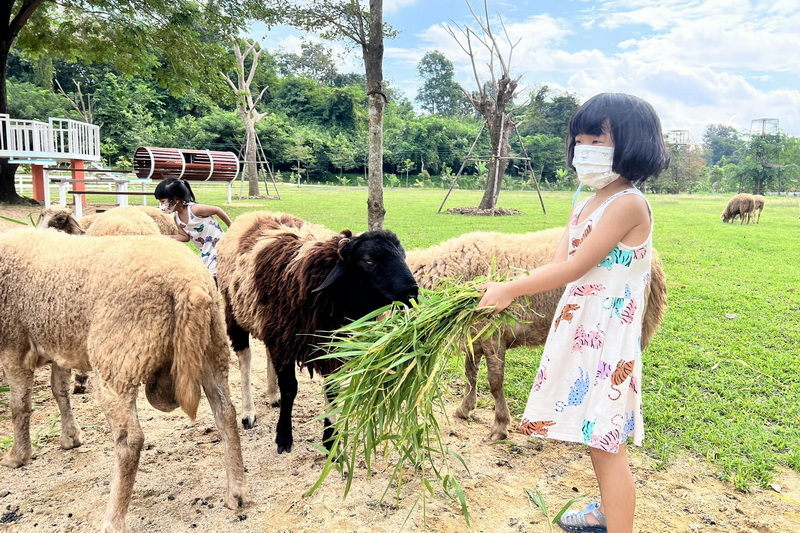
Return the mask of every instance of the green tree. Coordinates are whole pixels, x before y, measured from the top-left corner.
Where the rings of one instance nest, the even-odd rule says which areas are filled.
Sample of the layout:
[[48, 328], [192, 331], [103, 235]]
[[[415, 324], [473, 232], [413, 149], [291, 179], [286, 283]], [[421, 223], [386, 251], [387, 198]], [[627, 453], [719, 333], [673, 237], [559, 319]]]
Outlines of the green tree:
[[647, 183], [654, 191], [675, 194], [683, 192], [695, 192], [705, 175], [705, 161], [702, 156], [702, 150], [698, 147], [688, 144], [667, 143], [670, 159], [669, 168], [655, 180]]
[[549, 86], [543, 85], [531, 93], [529, 103], [515, 109], [515, 114], [518, 118], [520, 134], [524, 136], [535, 135], [547, 135], [559, 138], [564, 141], [568, 133], [568, 124], [571, 117], [580, 106], [580, 102], [577, 95], [571, 93], [551, 95], [552, 91]]
[[279, 74], [286, 76], [307, 77], [329, 86], [335, 86], [338, 78], [338, 74], [332, 51], [320, 42], [306, 41], [301, 44], [300, 54], [281, 52], [275, 55], [276, 68]]
[[[81, 61], [87, 64], [106, 62], [128, 74], [149, 73], [165, 86], [177, 91], [201, 80], [213, 80], [221, 62], [227, 59], [226, 50], [217, 44], [225, 36], [236, 34], [250, 15], [269, 18], [258, 2], [242, 2], [235, 0], [218, 0], [200, 3], [188, 0], [47, 0], [5, 0], [0, 8], [0, 113], [8, 113], [7, 69], [11, 47], [16, 43], [23, 52], [33, 59], [43, 56]], [[14, 177], [17, 165], [10, 165], [7, 158], [0, 158], [0, 202], [19, 203], [23, 201], [16, 192]]]
[[395, 32], [385, 25], [383, 19], [383, 0], [318, 0], [309, 4], [301, 4], [288, 0], [265, 0], [264, 4], [280, 16], [281, 21], [305, 31], [319, 32], [323, 38], [347, 41], [360, 47], [365, 68], [369, 113], [369, 177], [367, 211], [369, 229], [382, 229], [385, 212], [383, 200], [383, 117], [387, 99], [384, 89], [383, 72], [384, 36], [394, 37]]
[[49, 117], [64, 115], [69, 106], [66, 99], [50, 90], [42, 88], [27, 82], [7, 82], [9, 104], [8, 109], [11, 117], [22, 120], [30, 120], [47, 121]]
[[418, 91], [416, 98], [422, 109], [432, 114], [439, 114], [445, 116], [461, 116], [469, 114], [471, 110], [471, 106], [460, 86], [454, 80], [454, 64], [439, 51], [428, 51], [419, 62], [417, 69], [422, 83]]
[[737, 132], [733, 127], [722, 124], [713, 124], [707, 126], [703, 137], [706, 147], [705, 160], [709, 166], [718, 165], [724, 156], [728, 162], [735, 162], [734, 159], [738, 151], [742, 148], [745, 143], [739, 136]]

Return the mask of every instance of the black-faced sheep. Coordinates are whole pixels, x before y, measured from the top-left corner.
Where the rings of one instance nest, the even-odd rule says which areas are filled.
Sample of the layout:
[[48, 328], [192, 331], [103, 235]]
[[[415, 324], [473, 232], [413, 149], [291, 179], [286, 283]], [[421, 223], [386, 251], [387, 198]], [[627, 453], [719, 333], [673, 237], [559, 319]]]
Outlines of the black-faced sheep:
[[[386, 230], [369, 231], [355, 236], [348, 230], [337, 233], [287, 214], [264, 212], [254, 212], [239, 215], [220, 242], [218, 250], [218, 281], [225, 302], [226, 318], [233, 348], [239, 357], [242, 376], [243, 404], [242, 422], [245, 428], [252, 428], [255, 418], [250, 389], [249, 367], [250, 363], [249, 334], [264, 342], [277, 375], [280, 392], [280, 412], [277, 428], [276, 442], [279, 453], [291, 451], [293, 443], [291, 414], [297, 391], [296, 366], [307, 366], [312, 376], [314, 371], [326, 376], [336, 368], [337, 362], [330, 360], [311, 360], [319, 353], [314, 346], [323, 341], [319, 335], [335, 330], [346, 323], [394, 301], [408, 303], [417, 296], [418, 287], [405, 262], [405, 253], [396, 235]], [[332, 435], [331, 422], [326, 419], [322, 442], [327, 443]]]
[[[493, 259], [499, 275], [513, 277], [519, 269], [532, 270], [551, 261], [563, 232], [563, 227], [524, 234], [510, 234], [479, 232], [466, 234], [423, 250], [408, 251], [407, 262], [421, 287], [433, 289], [441, 278], [468, 280], [488, 274]], [[504, 393], [505, 352], [512, 347], [544, 345], [548, 335], [556, 308], [564, 287], [528, 297], [530, 303], [516, 313], [521, 320], [502, 329], [499, 336], [476, 342], [473, 346], [475, 357], [465, 357], [465, 372], [468, 382], [467, 389], [455, 416], [467, 419], [476, 406], [477, 400], [476, 387], [479, 361], [482, 357], [486, 360], [490, 390], [495, 402], [495, 416], [490, 435], [491, 440], [504, 440], [508, 435], [509, 412]], [[667, 288], [661, 263], [654, 251], [642, 333], [642, 348], [646, 347], [659, 326], [665, 312]]]
[[224, 320], [214, 281], [197, 257], [183, 245], [160, 236], [87, 238], [49, 230], [19, 229], [0, 234], [0, 301], [4, 304], [0, 319], [0, 361], [10, 382], [14, 443], [0, 464], [18, 468], [30, 460], [32, 452], [29, 428], [35, 367], [50, 363], [52, 390], [61, 413], [61, 447], [68, 449], [81, 445], [81, 432], [72, 414], [68, 391], [69, 369], [93, 372], [94, 390], [111, 428], [116, 465], [101, 531], [125, 532], [125, 521], [144, 437], [135, 411], [139, 385], [145, 384], [147, 399], [159, 410], [183, 409], [192, 419], [196, 413], [202, 388], [208, 400], [224, 447], [227, 489], [223, 502], [232, 509], [242, 506], [246, 488], [235, 410], [230, 401], [227, 377], [229, 355]]
[[740, 225], [744, 223], [746, 218], [748, 225], [755, 209], [755, 200], [753, 196], [749, 194], [741, 193], [743, 194], [738, 194], [731, 198], [721, 216], [722, 222], [733, 222], [737, 217], [741, 217]]

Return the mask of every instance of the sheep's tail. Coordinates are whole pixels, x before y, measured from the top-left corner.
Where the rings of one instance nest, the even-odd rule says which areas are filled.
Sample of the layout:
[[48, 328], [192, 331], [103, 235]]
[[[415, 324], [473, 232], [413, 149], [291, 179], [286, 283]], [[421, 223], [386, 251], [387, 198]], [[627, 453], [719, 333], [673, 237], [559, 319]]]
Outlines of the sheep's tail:
[[659, 328], [667, 307], [667, 285], [662, 262], [654, 249], [653, 251], [651, 267], [651, 274], [646, 292], [645, 301], [645, 310], [643, 319], [642, 334], [642, 349], [646, 348], [654, 335]]
[[204, 364], [204, 355], [211, 340], [212, 306], [215, 302], [208, 291], [194, 285], [177, 295], [175, 306], [174, 356], [172, 366], [172, 374], [175, 385], [175, 394], [178, 404], [189, 417], [194, 421], [199, 403]]

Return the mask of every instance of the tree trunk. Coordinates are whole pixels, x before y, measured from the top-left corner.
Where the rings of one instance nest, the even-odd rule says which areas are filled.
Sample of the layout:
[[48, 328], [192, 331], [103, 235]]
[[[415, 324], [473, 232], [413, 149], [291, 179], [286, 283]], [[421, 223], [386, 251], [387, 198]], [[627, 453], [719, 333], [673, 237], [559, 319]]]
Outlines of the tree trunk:
[[385, 213], [385, 209], [383, 201], [383, 115], [386, 102], [386, 98], [383, 92], [383, 80], [382, 65], [384, 52], [383, 33], [382, 0], [369, 0], [370, 10], [369, 37], [368, 44], [362, 47], [365, 68], [369, 111], [369, 173], [368, 184], [368, 230], [382, 229]]
[[[18, 204], [24, 202], [23, 198], [18, 195], [15, 186], [15, 176], [17, 165], [13, 165], [9, 163], [7, 158], [0, 158], [0, 203]], [[7, 63], [11, 42], [5, 42], [1, 44], [0, 53], [0, 114], [8, 114], [7, 86], [6, 85]], [[7, 145], [8, 139], [4, 138], [0, 144]], [[0, 135], [6, 136], [6, 131], [0, 131]]]
[[504, 111], [495, 113], [487, 118], [487, 122], [492, 149], [492, 156], [489, 162], [487, 181], [483, 196], [478, 208], [486, 210], [493, 209], [496, 205], [508, 161], [506, 157], [510, 154], [509, 135], [512, 128], [511, 120]]
[[242, 115], [246, 132], [245, 155], [245, 169], [248, 180], [248, 195], [252, 197], [256, 197], [260, 195], [259, 184], [259, 180], [257, 168], [257, 142], [256, 137], [255, 122], [247, 116], [245, 111]]

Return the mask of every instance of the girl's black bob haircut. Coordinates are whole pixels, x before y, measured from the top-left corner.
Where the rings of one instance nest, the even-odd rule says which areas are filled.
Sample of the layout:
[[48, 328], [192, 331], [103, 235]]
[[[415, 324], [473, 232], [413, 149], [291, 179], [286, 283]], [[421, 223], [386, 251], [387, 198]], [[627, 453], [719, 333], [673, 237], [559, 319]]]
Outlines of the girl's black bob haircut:
[[656, 177], [668, 167], [670, 158], [663, 137], [660, 120], [652, 106], [642, 99], [632, 95], [620, 93], [601, 93], [587, 100], [575, 113], [570, 120], [567, 141], [567, 166], [574, 170], [572, 163], [576, 136], [581, 134], [598, 135], [609, 132], [614, 143], [614, 153], [612, 170], [635, 184], [640, 183], [650, 177]]
[[183, 204], [196, 203], [195, 197], [188, 182], [177, 178], [168, 178], [158, 183], [153, 194], [157, 200], [165, 199], [169, 201], [177, 197]]

